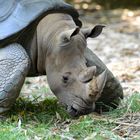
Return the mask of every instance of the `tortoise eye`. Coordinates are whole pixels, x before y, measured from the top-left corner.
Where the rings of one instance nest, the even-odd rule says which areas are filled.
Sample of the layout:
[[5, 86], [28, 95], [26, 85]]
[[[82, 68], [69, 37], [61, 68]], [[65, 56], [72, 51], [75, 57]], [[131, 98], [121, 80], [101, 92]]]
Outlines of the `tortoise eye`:
[[71, 73], [72, 72], [67, 72], [62, 76], [62, 80], [64, 84], [68, 83]]
[[63, 76], [63, 83], [67, 83], [69, 78], [67, 77], [69, 76]]

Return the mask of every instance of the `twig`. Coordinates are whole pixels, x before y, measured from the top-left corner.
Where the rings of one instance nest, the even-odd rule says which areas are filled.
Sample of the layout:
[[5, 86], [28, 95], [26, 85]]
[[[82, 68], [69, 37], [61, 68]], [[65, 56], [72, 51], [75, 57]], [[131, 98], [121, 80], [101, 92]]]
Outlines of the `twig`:
[[112, 132], [118, 129], [121, 125], [120, 123], [118, 126], [111, 130]]
[[121, 125], [131, 126], [136, 127], [140, 127], [140, 124], [134, 124], [130, 123], [118, 122], [113, 122], [113, 123]]

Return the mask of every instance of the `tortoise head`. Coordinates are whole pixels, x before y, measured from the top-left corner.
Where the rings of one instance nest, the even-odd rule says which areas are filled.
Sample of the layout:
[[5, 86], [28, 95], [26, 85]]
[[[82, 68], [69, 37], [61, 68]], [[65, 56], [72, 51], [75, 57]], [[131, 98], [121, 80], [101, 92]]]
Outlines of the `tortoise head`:
[[51, 42], [51, 46], [48, 51], [47, 53], [46, 64], [46, 70], [48, 82], [50, 87], [53, 92], [58, 98], [59, 102], [60, 102], [66, 107], [69, 114], [73, 116], [77, 116], [85, 114], [87, 114], [94, 111], [95, 107], [95, 103], [96, 101], [100, 96], [106, 81], [106, 71], [104, 72], [100, 75], [96, 77], [95, 78], [96, 70], [96, 66], [88, 67], [87, 68], [86, 61], [84, 54], [87, 46], [86, 45], [86, 39], [89, 37], [94, 37], [98, 36], [101, 32], [104, 26], [100, 26], [98, 25], [93, 28], [89, 29], [81, 29], [77, 27], [70, 29], [64, 28], [62, 32], [57, 32], [57, 36], [56, 34], [53, 42]]

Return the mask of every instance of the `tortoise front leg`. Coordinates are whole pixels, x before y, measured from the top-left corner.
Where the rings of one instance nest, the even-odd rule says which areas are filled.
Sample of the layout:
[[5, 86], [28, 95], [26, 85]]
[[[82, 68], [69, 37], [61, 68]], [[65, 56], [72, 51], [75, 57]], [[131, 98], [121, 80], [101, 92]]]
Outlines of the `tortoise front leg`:
[[111, 71], [108, 70], [108, 69], [102, 61], [88, 48], [87, 48], [85, 53], [85, 57], [87, 62], [87, 66], [89, 67], [92, 66], [96, 66], [97, 68], [97, 73], [95, 74], [99, 75], [101, 73], [105, 70], [107, 71], [107, 78], [106, 83], [100, 98], [97, 100], [96, 107], [97, 111], [101, 109], [104, 111], [109, 111], [107, 110], [111, 108], [109, 107], [116, 108], [118, 106], [120, 99], [124, 98], [123, 97], [123, 91], [122, 87], [120, 83], [114, 76]]
[[30, 60], [26, 52], [22, 46], [16, 43], [3, 47], [5, 48], [0, 48], [0, 114], [4, 113], [5, 112], [10, 109], [11, 105], [12, 106], [19, 94], [23, 84], [26, 76], [29, 70], [30, 66]]

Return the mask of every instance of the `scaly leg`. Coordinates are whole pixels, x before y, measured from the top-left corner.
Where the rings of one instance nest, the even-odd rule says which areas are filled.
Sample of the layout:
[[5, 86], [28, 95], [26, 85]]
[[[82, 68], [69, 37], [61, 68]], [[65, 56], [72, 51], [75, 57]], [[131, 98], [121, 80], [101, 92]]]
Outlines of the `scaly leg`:
[[0, 48], [0, 114], [4, 113], [5, 112], [10, 109], [11, 105], [12, 106], [16, 99], [18, 97], [23, 84], [26, 76], [30, 67], [30, 60], [26, 52], [22, 46], [16, 43], [3, 47], [5, 48]]

